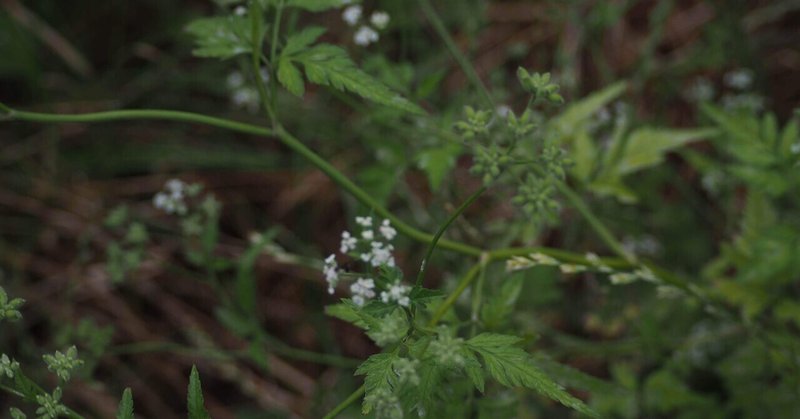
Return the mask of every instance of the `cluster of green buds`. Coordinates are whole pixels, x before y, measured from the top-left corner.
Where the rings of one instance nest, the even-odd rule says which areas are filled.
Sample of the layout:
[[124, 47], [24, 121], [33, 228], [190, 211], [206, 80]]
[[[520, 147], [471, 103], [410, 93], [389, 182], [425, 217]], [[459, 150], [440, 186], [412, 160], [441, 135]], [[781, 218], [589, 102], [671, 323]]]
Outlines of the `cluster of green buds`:
[[477, 145], [473, 159], [473, 165], [470, 170], [471, 173], [481, 176], [484, 184], [487, 185], [499, 176], [506, 165], [511, 162], [511, 158], [506, 149], [502, 148], [495, 143], [492, 143], [487, 147]]
[[554, 187], [552, 181], [545, 177], [540, 177], [529, 174], [522, 185], [518, 187], [517, 195], [512, 199], [512, 203], [518, 205], [523, 211], [528, 216], [536, 219], [541, 218], [551, 218], [559, 209], [559, 205], [552, 197]]
[[18, 309], [25, 303], [25, 300], [20, 298], [9, 299], [9, 298], [4, 289], [0, 286], [0, 320], [16, 321], [21, 319], [22, 315]]
[[455, 124], [456, 128], [460, 130], [465, 139], [472, 139], [480, 135], [487, 135], [489, 132], [489, 124], [491, 120], [491, 114], [489, 111], [481, 110], [476, 110], [469, 106], [465, 106], [466, 121], [460, 121]]
[[59, 378], [65, 382], [70, 380], [72, 371], [85, 363], [78, 358], [76, 346], [72, 346], [64, 353], [57, 351], [53, 354], [44, 354], [43, 359], [47, 365], [49, 370], [55, 373]]
[[551, 82], [551, 77], [550, 73], [535, 73], [531, 74], [520, 66], [517, 71], [517, 76], [524, 90], [532, 95], [533, 101], [544, 101], [554, 105], [560, 105], [565, 101], [559, 92], [560, 86]]

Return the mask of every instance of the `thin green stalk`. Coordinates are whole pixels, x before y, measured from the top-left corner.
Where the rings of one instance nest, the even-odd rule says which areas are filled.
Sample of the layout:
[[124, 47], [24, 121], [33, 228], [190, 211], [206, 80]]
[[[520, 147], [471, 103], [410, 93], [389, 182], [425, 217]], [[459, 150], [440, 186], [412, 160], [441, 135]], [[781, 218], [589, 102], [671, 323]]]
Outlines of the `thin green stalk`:
[[483, 193], [487, 190], [487, 186], [480, 186], [482, 187], [472, 194], [454, 211], [443, 225], [439, 229], [430, 243], [426, 254], [422, 262], [416, 281], [415, 286], [419, 287], [423, 285], [424, 278], [428, 263], [437, 244], [444, 233], [451, 224]]
[[590, 225], [609, 248], [622, 258], [632, 264], [636, 263], [636, 257], [625, 250], [622, 245], [605, 226], [593, 213], [578, 195], [573, 192], [564, 182], [556, 180], [556, 185], [559, 190], [587, 221]]
[[447, 312], [448, 309], [455, 303], [458, 298], [469, 286], [478, 275], [481, 269], [482, 263], [474, 264], [458, 284], [456, 288], [437, 309], [429, 321], [427, 326], [431, 327], [435, 326]]
[[152, 109], [136, 110], [120, 110], [78, 114], [52, 114], [22, 111], [11, 109], [0, 103], [0, 107], [5, 113], [4, 119], [49, 123], [91, 123], [124, 120], [163, 120], [198, 123], [258, 136], [274, 136], [273, 130], [259, 126], [188, 112]]
[[333, 409], [325, 415], [323, 419], [331, 419], [336, 417], [342, 412], [351, 404], [357, 401], [365, 392], [365, 387], [366, 386], [362, 385], [343, 401]]
[[277, 49], [279, 38], [281, 21], [284, 5], [284, 0], [279, 0], [276, 8], [273, 26], [273, 30], [270, 45], [270, 62], [272, 66], [273, 73], [270, 79], [270, 86], [272, 115], [271, 116], [274, 124], [278, 123], [277, 110]]
[[490, 93], [485, 85], [470, 62], [460, 50], [447, 30], [443, 22], [431, 4], [429, 0], [417, 0], [421, 7], [427, 18], [431, 23], [437, 33], [444, 42], [449, 52], [457, 62], [471, 83], [477, 87], [490, 107], [494, 110], [495, 106]]

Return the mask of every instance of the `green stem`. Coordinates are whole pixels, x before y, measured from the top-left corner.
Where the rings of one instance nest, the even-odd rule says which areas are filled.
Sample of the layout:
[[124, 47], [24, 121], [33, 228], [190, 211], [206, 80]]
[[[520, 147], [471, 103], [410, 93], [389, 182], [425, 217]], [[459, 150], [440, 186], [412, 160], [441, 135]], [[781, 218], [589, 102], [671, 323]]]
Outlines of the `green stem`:
[[430, 243], [426, 254], [421, 264], [415, 286], [418, 287], [422, 286], [429, 261], [436, 246], [443, 234], [452, 223], [483, 193], [487, 190], [487, 186], [480, 186], [482, 187], [472, 194], [454, 211], [443, 225], [439, 229]]
[[449, 52], [457, 62], [471, 83], [477, 87], [491, 109], [495, 108], [494, 102], [489, 91], [470, 62], [460, 50], [447, 30], [443, 22], [431, 4], [429, 0], [417, 0], [421, 7], [427, 18], [431, 23], [437, 33], [444, 42]]
[[280, 27], [284, 4], [284, 0], [279, 0], [276, 8], [273, 26], [273, 30], [270, 45], [270, 63], [272, 63], [273, 71], [270, 80], [271, 106], [272, 110], [271, 117], [274, 125], [278, 122], [277, 111], [277, 48], [279, 41]]
[[60, 114], [51, 114], [13, 110], [0, 103], [0, 108], [6, 112], [7, 118], [14, 120], [49, 123], [89, 123], [125, 120], [164, 120], [196, 123], [208, 125], [243, 133], [260, 136], [273, 136], [273, 130], [259, 126], [188, 112], [152, 109], [138, 110], [121, 110], [68, 115]]
[[331, 419], [337, 416], [343, 411], [351, 404], [357, 401], [365, 392], [365, 386], [363, 385], [356, 390], [346, 399], [325, 415], [323, 419]]
[[630, 263], [635, 265], [636, 261], [635, 256], [625, 250], [621, 244], [597, 217], [593, 213], [578, 195], [573, 192], [564, 182], [556, 180], [556, 185], [559, 190], [587, 221], [589, 224], [606, 244], [613, 251], [619, 256]]
[[[467, 273], [458, 284], [455, 289], [437, 309], [431, 318], [428, 324], [429, 328], [435, 326], [447, 312], [449, 308], [453, 305], [458, 298], [469, 286], [476, 277], [477, 277], [483, 263], [488, 263], [488, 260], [485, 262], [481, 262], [474, 265]], [[491, 259], [488, 257], [482, 257], [483, 259]]]

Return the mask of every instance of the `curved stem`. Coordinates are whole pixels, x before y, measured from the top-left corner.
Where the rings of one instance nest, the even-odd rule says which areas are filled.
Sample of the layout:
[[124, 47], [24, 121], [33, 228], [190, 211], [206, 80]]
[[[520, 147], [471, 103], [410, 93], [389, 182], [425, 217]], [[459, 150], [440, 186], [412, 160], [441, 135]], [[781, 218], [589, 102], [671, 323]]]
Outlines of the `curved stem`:
[[331, 419], [337, 416], [343, 411], [351, 404], [358, 400], [365, 392], [365, 386], [363, 385], [356, 390], [346, 399], [325, 415], [323, 419]]
[[178, 111], [154, 109], [134, 110], [120, 110], [78, 114], [53, 114], [21, 111], [12, 109], [0, 103], [0, 109], [6, 112], [7, 119], [49, 123], [91, 123], [124, 120], [165, 120], [198, 123], [258, 136], [274, 136], [273, 130], [258, 126], [194, 113]]
[[472, 194], [454, 211], [443, 225], [439, 229], [430, 243], [426, 254], [422, 262], [416, 281], [415, 286], [420, 287], [423, 282], [428, 263], [437, 244], [443, 234], [452, 223], [483, 193], [486, 191], [487, 187], [484, 185]]
[[474, 67], [460, 50], [447, 30], [443, 22], [431, 4], [429, 0], [417, 0], [421, 7], [427, 18], [431, 23], [437, 33], [444, 42], [448, 50], [472, 84], [477, 87], [491, 109], [494, 109], [494, 102], [489, 91], [478, 75]]

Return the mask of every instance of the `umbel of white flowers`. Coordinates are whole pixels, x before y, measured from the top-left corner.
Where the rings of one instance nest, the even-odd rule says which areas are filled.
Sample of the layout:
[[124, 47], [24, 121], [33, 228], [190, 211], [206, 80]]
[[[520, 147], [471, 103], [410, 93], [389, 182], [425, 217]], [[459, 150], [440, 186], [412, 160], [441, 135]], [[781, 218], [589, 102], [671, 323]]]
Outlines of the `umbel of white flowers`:
[[[398, 235], [396, 229], [392, 227], [390, 221], [385, 219], [375, 228], [372, 217], [356, 217], [355, 221], [361, 231], [357, 235], [347, 231], [342, 231], [339, 251], [343, 254], [356, 258], [373, 268], [390, 267], [396, 267], [396, 262], [393, 254], [394, 246], [388, 243]], [[402, 284], [398, 281], [378, 293], [375, 281], [368, 277], [361, 277], [351, 284], [350, 289], [353, 303], [360, 307], [378, 296], [385, 303], [395, 302], [402, 306], [408, 306], [410, 302], [409, 294], [411, 287]], [[331, 254], [324, 261], [322, 272], [328, 285], [328, 293], [333, 294], [342, 277], [335, 254]]]
[[[375, 11], [370, 16], [369, 23], [360, 24], [353, 37], [354, 43], [360, 46], [367, 46], [378, 41], [380, 37], [378, 31], [386, 29], [390, 21], [390, 15], [384, 11]], [[342, 12], [342, 18], [348, 26], [354, 27], [359, 24], [363, 15], [363, 9], [361, 5], [356, 4], [348, 7]]]

